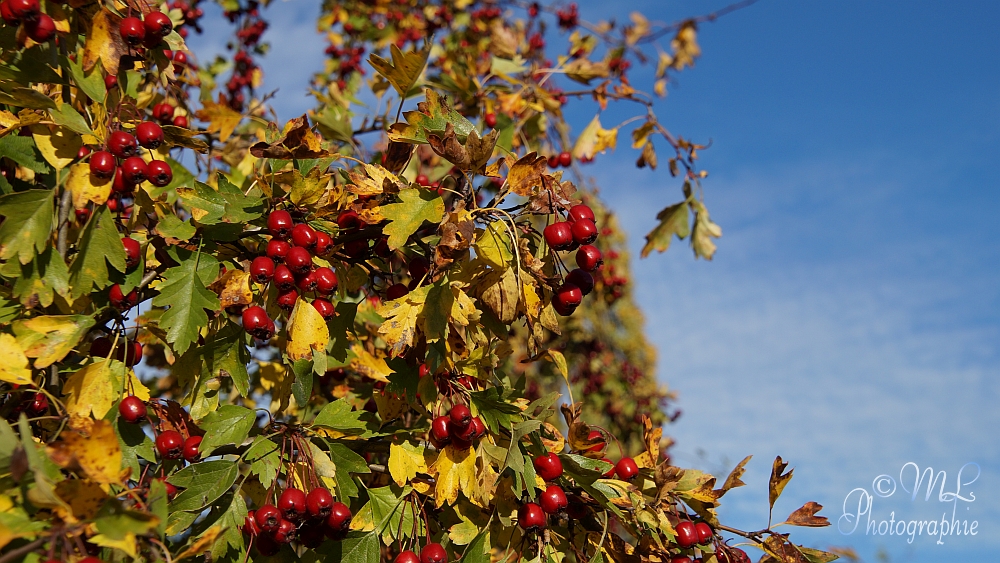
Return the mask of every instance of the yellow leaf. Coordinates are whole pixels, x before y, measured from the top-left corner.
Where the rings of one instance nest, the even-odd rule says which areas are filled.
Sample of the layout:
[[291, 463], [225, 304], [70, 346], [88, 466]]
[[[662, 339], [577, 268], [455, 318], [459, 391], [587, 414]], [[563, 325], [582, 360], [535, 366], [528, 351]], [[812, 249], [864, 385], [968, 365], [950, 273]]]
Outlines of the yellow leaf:
[[104, 204], [110, 195], [112, 186], [112, 178], [102, 179], [92, 176], [87, 163], [78, 163], [71, 166], [67, 182], [67, 186], [73, 194], [73, 204], [76, 209], [83, 209], [91, 202], [98, 205]]
[[383, 358], [378, 358], [367, 352], [361, 344], [356, 343], [350, 348], [356, 357], [350, 362], [351, 369], [362, 375], [381, 382], [388, 382], [388, 377], [392, 372]]
[[388, 468], [391, 476], [398, 486], [403, 486], [413, 480], [418, 473], [429, 474], [430, 472], [428, 464], [433, 456], [425, 447], [406, 442], [400, 444], [390, 444]]
[[542, 185], [542, 177], [546, 170], [546, 158], [532, 151], [516, 161], [510, 168], [507, 179], [507, 184], [514, 193], [522, 196], [529, 197], [537, 194]]
[[377, 308], [377, 313], [385, 319], [377, 331], [387, 343], [391, 356], [399, 355], [404, 349], [413, 345], [418, 317], [422, 313], [429, 286], [424, 286], [396, 300], [384, 302]]
[[197, 540], [181, 553], [173, 559], [178, 560], [202, 554], [213, 546], [223, 529], [220, 525], [215, 525], [204, 532]]
[[303, 359], [311, 359], [314, 351], [324, 352], [330, 338], [329, 330], [325, 320], [311, 303], [299, 297], [289, 318], [288, 327], [289, 340], [286, 347], [286, 352], [292, 361]]
[[53, 126], [39, 125], [34, 125], [30, 127], [35, 143], [45, 160], [56, 169], [61, 170], [74, 161], [82, 144], [82, 139], [80, 135], [66, 128]]
[[695, 200], [692, 205], [695, 215], [695, 223], [691, 237], [691, 243], [696, 256], [711, 261], [717, 248], [712, 239], [722, 237], [722, 232], [721, 228], [711, 220], [707, 209], [701, 201]]
[[480, 299], [497, 317], [500, 321], [508, 324], [514, 321], [517, 317], [520, 290], [518, 286], [517, 278], [513, 268], [507, 268], [501, 271], [491, 271], [478, 286], [481, 292]]
[[126, 532], [121, 539], [114, 539], [102, 534], [95, 535], [88, 540], [89, 542], [99, 546], [121, 550], [131, 557], [136, 559], [137, 555], [136, 537], [133, 532]]
[[225, 142], [230, 136], [241, 120], [242, 116], [225, 104], [210, 101], [205, 103], [203, 108], [196, 112], [196, 116], [201, 120], [209, 123], [207, 130], [209, 132], [219, 132], [220, 138], [220, 142]]
[[262, 361], [258, 362], [259, 368], [258, 374], [260, 383], [264, 390], [270, 392], [272, 399], [272, 404], [277, 403], [276, 411], [280, 412], [285, 410], [288, 406], [291, 393], [291, 387], [295, 376], [289, 371], [282, 364], [273, 362]]
[[219, 294], [221, 306], [224, 308], [249, 305], [253, 301], [253, 296], [250, 284], [250, 274], [246, 271], [232, 269], [234, 270], [229, 270], [209, 286], [209, 289]]
[[14, 337], [3, 332], [0, 336], [0, 381], [20, 385], [32, 385], [31, 371], [28, 367], [28, 360], [20, 346]]
[[464, 492], [467, 498], [473, 498], [476, 479], [476, 458], [475, 451], [471, 446], [464, 450], [459, 450], [453, 445], [448, 445], [439, 455], [433, 467], [433, 471], [437, 474], [436, 481], [436, 506], [440, 507], [445, 503], [454, 504], [458, 497], [459, 491]]
[[48, 452], [51, 459], [63, 468], [78, 467], [93, 481], [99, 484], [120, 484], [122, 454], [118, 439], [110, 422], [97, 419], [90, 427], [86, 434], [75, 430], [66, 430], [60, 435], [60, 439], [51, 445]]
[[93, 519], [109, 496], [100, 485], [89, 480], [77, 479], [68, 479], [55, 484], [55, 494], [68, 505], [68, 509], [64, 507], [56, 507], [55, 510], [60, 517], [71, 523]]
[[97, 361], [86, 366], [76, 372], [68, 378], [64, 387], [64, 393], [69, 395], [66, 400], [66, 407], [69, 414], [88, 418], [92, 413], [95, 418], [102, 419], [111, 408], [118, 391], [114, 386], [115, 379], [108, 366], [108, 361]]
[[402, 397], [382, 391], [377, 391], [373, 393], [373, 400], [375, 401], [378, 414], [384, 424], [399, 417], [409, 409], [407, 401]]
[[64, 358], [79, 342], [94, 323], [91, 317], [79, 315], [58, 315], [39, 317], [18, 321], [13, 325], [14, 332], [18, 338], [18, 342], [27, 357], [35, 358], [34, 367], [38, 369], [44, 368]]
[[595, 116], [577, 139], [572, 152], [574, 159], [586, 160], [592, 158], [598, 153], [603, 152], [608, 148], [612, 149], [616, 148], [618, 128], [608, 130], [603, 128], [600, 123], [599, 116]]
[[101, 9], [94, 15], [84, 48], [83, 61], [83, 68], [88, 71], [92, 69], [99, 60], [109, 75], [117, 75], [121, 57], [129, 50], [119, 31], [119, 25], [122, 18], [105, 9]]

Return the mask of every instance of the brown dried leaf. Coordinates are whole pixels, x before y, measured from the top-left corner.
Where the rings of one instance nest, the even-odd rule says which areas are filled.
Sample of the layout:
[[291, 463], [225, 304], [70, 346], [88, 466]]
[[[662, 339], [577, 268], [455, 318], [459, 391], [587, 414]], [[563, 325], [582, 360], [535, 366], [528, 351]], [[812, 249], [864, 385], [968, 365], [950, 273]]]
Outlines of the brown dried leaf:
[[829, 526], [831, 522], [825, 517], [815, 515], [823, 508], [820, 504], [810, 501], [792, 513], [786, 520], [787, 524], [806, 527], [822, 527]]
[[321, 148], [321, 138], [311, 131], [306, 114], [288, 121], [284, 129], [284, 134], [272, 143], [260, 142], [250, 147], [250, 151], [253, 156], [260, 158], [270, 158], [287, 160], [338, 157], [340, 154]]
[[170, 430], [174, 430], [180, 433], [185, 439], [191, 436], [200, 436], [204, 435], [204, 431], [199, 428], [193, 421], [188, 412], [184, 410], [178, 402], [167, 400], [159, 400], [148, 403], [148, 407], [160, 422], [160, 431]]
[[384, 154], [383, 166], [389, 171], [397, 175], [402, 172], [409, 160], [415, 146], [408, 143], [389, 141], [387, 148]]
[[580, 201], [573, 198], [573, 196], [578, 190], [574, 183], [567, 181], [556, 181], [555, 177], [547, 175], [543, 175], [543, 185], [545, 189], [531, 199], [528, 209], [536, 213], [555, 213], [561, 208], [569, 208]]
[[788, 465], [787, 463], [783, 462], [781, 457], [777, 456], [773, 463], [771, 475], [769, 481], [769, 503], [772, 510], [776, 501], [780, 496], [783, 490], [792, 477], [793, 470], [790, 470], [786, 473], [784, 472]]
[[[464, 146], [458, 140], [454, 128], [451, 123], [447, 123], [443, 134], [427, 132], [427, 139], [432, 149], [436, 153], [458, 167], [463, 170], [468, 170], [470, 163], [470, 157]], [[475, 134], [475, 129], [469, 136]]]
[[745, 466], [753, 456], [751, 455], [746, 457], [736, 465], [727, 478], [722, 488], [716, 491], [718, 498], [725, 494], [728, 490], [746, 485], [741, 479], [741, 478], [745, 471]]
[[109, 75], [117, 75], [121, 57], [129, 51], [119, 32], [119, 26], [122, 18], [106, 9], [102, 9], [96, 13], [91, 22], [91, 28], [87, 36], [82, 60], [84, 70], [90, 71], [99, 60]]
[[513, 268], [508, 268], [502, 271], [491, 271], [480, 283], [481, 290], [480, 297], [482, 301], [496, 316], [503, 323], [510, 324], [517, 318], [519, 298], [518, 282]]
[[539, 156], [536, 152], [531, 152], [516, 161], [511, 167], [507, 177], [507, 186], [515, 193], [522, 196], [531, 197], [538, 193], [543, 184], [542, 178], [546, 169], [546, 157]]
[[808, 561], [796, 547], [787, 540], [788, 535], [776, 534], [767, 538], [763, 543], [761, 547], [765, 552], [776, 560], [782, 563], [808, 563]]
[[466, 148], [470, 161], [470, 167], [473, 173], [477, 173], [485, 166], [489, 159], [493, 154], [499, 134], [499, 130], [494, 129], [484, 137], [480, 138], [478, 133], [475, 129], [470, 133], [466, 144]]
[[598, 452], [589, 451], [593, 446], [606, 444], [603, 437], [594, 439], [588, 438], [592, 428], [585, 422], [580, 419], [583, 403], [579, 401], [571, 406], [565, 404], [560, 407], [568, 428], [567, 439], [572, 449], [582, 452], [585, 456], [598, 458], [603, 457], [603, 448]]

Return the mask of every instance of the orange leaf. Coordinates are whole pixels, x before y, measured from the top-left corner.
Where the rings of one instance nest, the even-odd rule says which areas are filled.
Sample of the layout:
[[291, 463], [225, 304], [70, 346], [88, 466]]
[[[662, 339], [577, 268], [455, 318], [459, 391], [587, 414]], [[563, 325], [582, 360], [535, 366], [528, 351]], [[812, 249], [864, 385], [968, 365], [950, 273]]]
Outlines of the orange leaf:
[[831, 522], [825, 517], [815, 515], [824, 507], [816, 502], [810, 501], [795, 511], [787, 518], [786, 522], [791, 525], [810, 527], [822, 527], [829, 526]]

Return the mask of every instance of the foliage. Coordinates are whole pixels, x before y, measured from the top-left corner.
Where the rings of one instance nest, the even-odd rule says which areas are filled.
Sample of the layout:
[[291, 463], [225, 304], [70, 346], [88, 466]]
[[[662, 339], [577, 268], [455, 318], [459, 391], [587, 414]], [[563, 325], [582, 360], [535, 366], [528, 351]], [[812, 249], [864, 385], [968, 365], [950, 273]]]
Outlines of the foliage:
[[[672, 74], [696, 62], [698, 24], [714, 15], [661, 26], [635, 13], [627, 26], [581, 22], [576, 7], [479, 0], [350, 0], [324, 3], [317, 25], [330, 38], [327, 67], [313, 79], [316, 110], [283, 124], [271, 122], [255, 57], [265, 53], [263, 8], [254, 1], [220, 1], [236, 30], [231, 61], [221, 58], [198, 66], [183, 40], [204, 15], [197, 4], [59, 3], [4, 0], [0, 45], [0, 389], [0, 562], [79, 559], [169, 561], [206, 556], [215, 561], [286, 560], [407, 561], [407, 549], [422, 549], [422, 561], [659, 562], [697, 553], [705, 563], [747, 560], [719, 532], [737, 534], [778, 562], [830, 561], [834, 556], [796, 545], [770, 528], [744, 533], [718, 522], [720, 497], [741, 483], [745, 459], [720, 486], [714, 476], [672, 465], [662, 433], [671, 395], [657, 385], [640, 315], [630, 297], [624, 238], [614, 216], [582, 180], [583, 166], [616, 147], [620, 130], [629, 125], [638, 167], [658, 167], [657, 142], [668, 147], [667, 169], [682, 182], [683, 201], [664, 210], [643, 254], [689, 237], [696, 256], [711, 260], [721, 229], [708, 218], [695, 159], [702, 147], [669, 132], [655, 116], [653, 98], [630, 85], [630, 66], [656, 58], [653, 93], [663, 97]], [[573, 138], [564, 107], [588, 97], [603, 111], [610, 103], [636, 104], [636, 118], [610, 127], [597, 115]], [[771, 509], [792, 476], [778, 457], [769, 485]], [[827, 526], [812, 502], [788, 517], [790, 525]]]

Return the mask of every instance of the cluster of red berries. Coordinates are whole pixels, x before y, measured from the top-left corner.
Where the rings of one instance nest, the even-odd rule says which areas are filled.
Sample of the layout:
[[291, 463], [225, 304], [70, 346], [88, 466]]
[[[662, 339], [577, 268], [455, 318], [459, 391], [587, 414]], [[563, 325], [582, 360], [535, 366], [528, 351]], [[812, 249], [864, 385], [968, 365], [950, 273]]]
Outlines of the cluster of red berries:
[[419, 557], [413, 550], [402, 550], [394, 559], [394, 563], [446, 563], [448, 560], [448, 554], [444, 547], [439, 543], [429, 542], [422, 548]]
[[123, 337], [119, 338], [120, 344], [115, 348], [114, 341], [110, 338], [106, 336], [97, 337], [91, 344], [90, 349], [90, 356], [96, 358], [109, 358], [114, 350], [114, 358], [130, 367], [134, 366], [140, 362], [143, 356], [143, 347], [139, 342], [134, 340], [130, 341]]
[[600, 268], [603, 262], [600, 250], [591, 244], [597, 240], [599, 234], [592, 209], [588, 206], [581, 204], [572, 207], [568, 213], [568, 220], [553, 223], [544, 228], [543, 235], [547, 244], [555, 251], [567, 251], [576, 250], [576, 262], [578, 267], [568, 273], [563, 284], [556, 291], [552, 303], [557, 313], [564, 316], [571, 315], [581, 303], [583, 296], [587, 295], [594, 289], [594, 279], [591, 273]]
[[[28, 393], [15, 394], [9, 395], [9, 400], [16, 401], [16, 404], [7, 417], [8, 420], [17, 420], [22, 412], [28, 416], [32, 418], [41, 416], [47, 413], [49, 408], [49, 401], [45, 394], [41, 392], [30, 392]], [[15, 384], [12, 386], [16, 389], [18, 386]]]
[[123, 41], [133, 49], [141, 46], [151, 49], [159, 47], [162, 43], [163, 39], [173, 31], [173, 23], [165, 13], [158, 11], [152, 11], [145, 15], [143, 19], [133, 16], [123, 18], [119, 24], [119, 32]]
[[327, 48], [325, 52], [329, 55], [338, 59], [338, 66], [335, 72], [336, 82], [340, 90], [345, 90], [348, 82], [353, 73], [357, 72], [364, 76], [365, 70], [363, 67], [363, 59], [365, 52], [365, 47], [358, 45], [351, 47], [339, 47], [332, 45]]
[[153, 160], [147, 163], [138, 153], [140, 146], [147, 149], [155, 149], [164, 142], [164, 132], [156, 122], [144, 121], [135, 126], [135, 135], [120, 130], [112, 132], [109, 136], [106, 145], [106, 149], [91, 153], [89, 162], [90, 172], [94, 177], [101, 179], [114, 178], [112, 189], [115, 194], [131, 194], [139, 184], [148, 180], [153, 185], [159, 187], [167, 186], [172, 180], [172, 170], [165, 161]]
[[572, 154], [566, 151], [564, 151], [559, 154], [549, 156], [547, 162], [549, 168], [555, 169], [560, 167], [567, 168], [571, 166], [573, 159]]
[[[300, 294], [313, 293], [312, 306], [327, 320], [336, 314], [334, 305], [326, 298], [337, 289], [338, 279], [335, 272], [329, 267], [314, 268], [313, 256], [325, 256], [332, 250], [333, 240], [328, 234], [315, 230], [306, 223], [295, 223], [290, 213], [284, 210], [274, 210], [267, 217], [267, 225], [272, 238], [267, 244], [265, 255], [254, 257], [249, 269], [250, 277], [260, 285], [274, 283], [278, 291], [276, 305], [288, 314], [293, 309]], [[275, 325], [262, 306], [250, 306], [242, 312], [243, 327], [248, 333], [261, 340], [268, 340], [274, 335]]]
[[567, 30], [571, 30], [577, 26], [579, 19], [578, 8], [576, 3], [571, 3], [564, 8], [557, 11], [558, 24], [560, 28]]
[[184, 0], [177, 0], [168, 4], [168, 8], [180, 10], [183, 14], [184, 22], [177, 30], [179, 35], [183, 38], [188, 37], [188, 32], [185, 26], [189, 26], [195, 29], [197, 33], [203, 32], [198, 22], [204, 13], [202, 9], [197, 6], [199, 0], [195, 0], [192, 4]]
[[254, 78], [259, 69], [251, 53], [261, 53], [259, 43], [264, 32], [268, 29], [268, 24], [260, 15], [258, 2], [252, 0], [244, 7], [224, 12], [225, 16], [233, 23], [238, 23], [239, 28], [236, 34], [236, 42], [227, 44], [227, 48], [231, 50], [235, 49], [233, 72], [226, 84], [226, 92], [222, 95], [223, 101], [236, 111], [242, 112], [248, 96], [253, 94]]
[[449, 444], [453, 444], [458, 449], [468, 449], [474, 441], [486, 435], [486, 428], [479, 416], [473, 417], [470, 408], [463, 404], [457, 404], [452, 407], [447, 415], [442, 415], [433, 419], [429, 433], [430, 442], [439, 450]]
[[[200, 460], [200, 446], [203, 440], [203, 436], [191, 434], [186, 438], [176, 430], [164, 430], [157, 433], [154, 442], [157, 453], [163, 460], [178, 460], [182, 459], [190, 463], [194, 463]], [[132, 394], [123, 398], [118, 407], [119, 415], [124, 421], [130, 424], [140, 424], [147, 419], [147, 406], [142, 400]], [[168, 495], [172, 492], [168, 488]]]
[[[550, 483], [539, 497], [538, 503], [532, 502], [526, 502], [518, 509], [518, 524], [526, 531], [531, 532], [543, 529], [546, 525], [548, 516], [566, 512], [569, 502], [562, 488], [558, 484]], [[555, 454], [550, 452], [533, 458], [533, 464], [536, 474], [547, 482], [556, 481], [563, 473], [563, 468], [560, 458]]]
[[38, 43], [45, 43], [54, 37], [56, 30], [54, 20], [48, 15], [41, 12], [39, 0], [2, 0], [0, 4], [0, 17], [8, 25], [14, 26], [23, 23], [24, 30], [28, 37]]
[[253, 538], [258, 550], [262, 555], [271, 556], [277, 553], [281, 545], [297, 541], [307, 548], [315, 548], [320, 546], [326, 538], [335, 539], [342, 539], [348, 532], [352, 518], [351, 510], [347, 505], [336, 500], [328, 489], [316, 486], [307, 493], [291, 486], [283, 490], [279, 496], [276, 504], [266, 504], [248, 513], [242, 527], [243, 533]]

